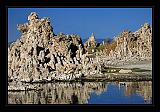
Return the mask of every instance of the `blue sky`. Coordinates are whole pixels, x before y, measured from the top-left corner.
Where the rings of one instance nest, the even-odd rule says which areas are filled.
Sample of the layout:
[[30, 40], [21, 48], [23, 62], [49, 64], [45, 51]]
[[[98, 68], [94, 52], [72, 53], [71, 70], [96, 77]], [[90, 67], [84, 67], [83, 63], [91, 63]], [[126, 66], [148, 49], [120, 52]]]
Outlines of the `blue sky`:
[[62, 32], [66, 34], [77, 34], [83, 39], [89, 38], [89, 37], [93, 31], [94, 35], [95, 33], [96, 39], [108, 38], [112, 38], [118, 34], [122, 31], [126, 29], [128, 29], [132, 31], [136, 31], [137, 30], [146, 22], [147, 22], [152, 25], [152, 9], [150, 8], [9, 8], [8, 11], [8, 42], [13, 41], [20, 37], [21, 33], [17, 30], [17, 24], [22, 24], [27, 22], [27, 18], [30, 13], [33, 12], [37, 12], [41, 18], [44, 17], [49, 17], [54, 30], [55, 34]]

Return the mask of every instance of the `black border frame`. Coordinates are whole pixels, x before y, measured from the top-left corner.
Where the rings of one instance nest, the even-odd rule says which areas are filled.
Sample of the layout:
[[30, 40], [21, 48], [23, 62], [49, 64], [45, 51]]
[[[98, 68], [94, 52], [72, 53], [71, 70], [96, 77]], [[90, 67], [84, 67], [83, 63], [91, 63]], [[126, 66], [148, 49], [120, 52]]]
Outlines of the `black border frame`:
[[[153, 38], [153, 43], [154, 43], [153, 47], [152, 64], [152, 68], [153, 80], [155, 81], [152, 81], [152, 94], [153, 98], [152, 103], [151, 105], [145, 104], [145, 106], [139, 105], [120, 105], [122, 104], [114, 105], [107, 105], [109, 106], [103, 105], [71, 105], [67, 106], [61, 105], [54, 105], [56, 106], [50, 105], [30, 105], [26, 104], [25, 106], [23, 105], [17, 105], [7, 104], [6, 100], [3, 96], [3, 102], [2, 104], [6, 108], [2, 110], [4, 110], [11, 111], [16, 109], [19, 110], [29, 110], [36, 111], [33, 108], [34, 106], [37, 110], [41, 110], [43, 111], [47, 109], [48, 110], [52, 110], [50, 109], [57, 110], [61, 110], [66, 111], [66, 109], [71, 109], [76, 111], [85, 109], [83, 110], [102, 111], [103, 109], [106, 110], [117, 111], [122, 110], [127, 112], [130, 111], [134, 111], [134, 112], [138, 110], [143, 111], [150, 111], [148, 112], [154, 111], [158, 111], [158, 105], [159, 99], [154, 97], [157, 95], [158, 96], [159, 95], [157, 91], [156, 92], [154, 91], [159, 89], [155, 89], [155, 84], [156, 86], [158, 82], [157, 80], [159, 79], [154, 76], [156, 66], [153, 66], [157, 63], [158, 65], [158, 60], [156, 63], [155, 60], [155, 53], [154, 51], [156, 42], [158, 43], [159, 42], [155, 41], [155, 38]], [[128, 2], [126, 3], [124, 3], [124, 5], [119, 2], [113, 3], [116, 0], [114, 0], [108, 4], [105, 2], [95, 2], [95, 1], [88, 5], [87, 4], [89, 3], [84, 4], [78, 1], [76, 5], [72, 2], [70, 5], [69, 2], [63, 2], [62, 4], [58, 2], [52, 4], [55, 4], [52, 6], [47, 5], [49, 4], [51, 5], [48, 1], [48, 4], [41, 1], [42, 2], [35, 1], [37, 2], [23, 2], [21, 1], [16, 3], [22, 6], [17, 6], [15, 1], [11, 1], [7, 0], [10, 2], [3, 2], [2, 9], [5, 13], [3, 13], [7, 18], [8, 12], [7, 8], [34, 8], [32, 7], [39, 8], [39, 7], [46, 8], [52, 8], [50, 7], [57, 8], [72, 8], [70, 7], [77, 8], [81, 8], [79, 7], [86, 8], [112, 8], [110, 7], [116, 8], [120, 8], [124, 7], [129, 8], [146, 8], [151, 7], [152, 9], [152, 28], [153, 32], [152, 36], [155, 37], [158, 33], [158, 31], [153, 29], [157, 29], [158, 28], [158, 24], [155, 24], [155, 21], [158, 21], [158, 17], [160, 17], [160, 16], [155, 14], [158, 9], [158, 4], [155, 5], [153, 1], [151, 3], [150, 1], [145, 3], [140, 1], [139, 4], [134, 5], [137, 1], [133, 3], [133, 2], [128, 4]], [[8, 92], [7, 88], [6, 90], [7, 82], [3, 80], [1, 83], [3, 86], [5, 83], [5, 87], [2, 88], [5, 90], [5, 91], [3, 95], [5, 96], [8, 97], [8, 95], [6, 96], [6, 92], [8, 93]], [[3, 17], [2, 21], [4, 21], [6, 21], [6, 26], [7, 25], [5, 29], [2, 29], [3, 33], [8, 31], [8, 19], [6, 20]], [[36, 6], [36, 3], [40, 3], [38, 5], [42, 4], [46, 6]], [[7, 66], [5, 69], [1, 68], [4, 70], [6, 70], [4, 73], [5, 74], [7, 70], [7, 73], [9, 72], [8, 71]], [[8, 37], [6, 42], [6, 38], [5, 40], [6, 44], [5, 48], [8, 44]], [[8, 80], [7, 76], [5, 75], [4, 75], [2, 79], [5, 78]], [[3, 28], [5, 25], [5, 23], [3, 22], [2, 22]], [[8, 56], [8, 52], [6, 50], [6, 57]], [[5, 63], [8, 62], [8, 58], [7, 58]], [[7, 33], [4, 35], [7, 37]], [[33, 107], [31, 108], [27, 108], [29, 107], [28, 106]], [[157, 57], [159, 56], [156, 53]], [[59, 3], [58, 5], [56, 4]], [[23, 5], [25, 4], [26, 6]], [[5, 101], [5, 104], [3, 104], [4, 103]], [[30, 7], [29, 5], [30, 3]], [[5, 12], [4, 10], [5, 8]]]

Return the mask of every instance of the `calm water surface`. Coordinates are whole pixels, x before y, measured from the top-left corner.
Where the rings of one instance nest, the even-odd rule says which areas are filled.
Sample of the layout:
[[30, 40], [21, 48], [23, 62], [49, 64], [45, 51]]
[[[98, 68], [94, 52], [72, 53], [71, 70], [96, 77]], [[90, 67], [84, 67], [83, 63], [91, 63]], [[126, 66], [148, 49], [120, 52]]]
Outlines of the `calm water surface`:
[[152, 82], [150, 81], [144, 81], [140, 82], [86, 82], [82, 83], [78, 82], [74, 83], [64, 82], [51, 83], [45, 84], [36, 84], [34, 85], [42, 89], [38, 91], [8, 92], [8, 103], [11, 104], [151, 104], [152, 102]]

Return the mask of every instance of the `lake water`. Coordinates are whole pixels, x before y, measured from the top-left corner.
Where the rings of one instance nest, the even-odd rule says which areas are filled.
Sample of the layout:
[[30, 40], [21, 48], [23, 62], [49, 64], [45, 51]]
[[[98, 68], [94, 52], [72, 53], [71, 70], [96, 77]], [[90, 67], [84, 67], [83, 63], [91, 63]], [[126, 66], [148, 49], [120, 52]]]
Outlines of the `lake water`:
[[74, 83], [66, 82], [61, 82], [42, 84], [36, 84], [37, 88], [38, 87], [42, 89], [38, 91], [32, 91], [12, 92], [8, 92], [8, 103], [11, 104], [152, 104], [152, 82], [150, 81], [142, 81], [140, 82], [72, 82]]

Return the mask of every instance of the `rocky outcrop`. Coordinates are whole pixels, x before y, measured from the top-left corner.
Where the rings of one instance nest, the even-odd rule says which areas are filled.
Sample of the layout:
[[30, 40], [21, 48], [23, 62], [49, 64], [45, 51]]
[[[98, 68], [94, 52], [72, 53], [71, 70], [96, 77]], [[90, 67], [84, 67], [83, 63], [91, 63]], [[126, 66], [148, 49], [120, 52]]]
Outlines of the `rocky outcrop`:
[[121, 33], [115, 38], [109, 46], [108, 43], [107, 43], [105, 51], [107, 52], [109, 49], [109, 53], [105, 53], [107, 54], [109, 58], [114, 59], [122, 59], [127, 58], [136, 57], [140, 59], [145, 59], [143, 58], [150, 59], [152, 58], [152, 29], [148, 23], [145, 23], [138, 31], [134, 32], [128, 31], [129, 30], [124, 31]]
[[49, 18], [39, 18], [35, 12], [32, 12], [28, 17], [28, 23], [22, 24], [17, 25], [17, 29], [22, 33], [21, 37], [12, 43], [8, 47], [8, 80], [11, 81], [33, 82], [59, 80], [72, 80], [81, 79], [82, 77], [89, 76], [93, 77], [96, 76], [101, 75], [101, 67], [105, 66], [112, 65], [112, 63], [117, 64], [126, 62], [129, 60], [135, 61], [135, 57], [137, 61], [144, 59], [152, 59], [152, 30], [149, 24], [145, 23], [137, 32], [124, 31], [116, 38], [110, 43], [105, 43], [99, 47], [99, 52], [96, 52], [97, 44], [95, 40], [95, 36], [92, 34], [88, 41], [83, 45], [81, 38], [77, 35], [74, 34], [68, 35], [61, 33], [55, 35], [53, 31], [53, 27], [51, 26]]
[[128, 62], [132, 62], [132, 63], [141, 61], [145, 60], [149, 61], [152, 60], [152, 30], [151, 26], [147, 23], [145, 23], [140, 29], [135, 32], [133, 32], [126, 30], [121, 33], [116, 37], [114, 39], [111, 43], [106, 43], [105, 42], [103, 51], [99, 52], [101, 58], [101, 64], [102, 62], [104, 66], [113, 65], [123, 65]]
[[113, 58], [113, 57], [117, 59], [121, 59], [126, 58], [135, 57], [145, 59], [143, 58], [151, 59], [152, 57], [152, 30], [149, 24], [147, 23], [145, 23], [138, 31], [131, 33], [133, 32], [127, 31], [123, 31], [117, 38], [116, 37], [112, 43], [113, 44], [115, 44], [115, 47], [110, 51], [109, 56]]
[[53, 28], [50, 23], [49, 18], [39, 18], [37, 14], [33, 11], [28, 17], [28, 23], [17, 25], [18, 29], [22, 34], [22, 36], [14, 42], [8, 47], [8, 77], [9, 81], [14, 81], [35, 82], [45, 80], [50, 81], [55, 79], [56, 80], [73, 80], [77, 78], [81, 78], [83, 76], [90, 75], [94, 75], [101, 72], [100, 68], [101, 69], [100, 65], [95, 57], [91, 57], [86, 54], [85, 51], [81, 38], [77, 35], [66, 35], [62, 33], [61, 33], [56, 36], [53, 31]]
[[94, 34], [92, 33], [91, 37], [85, 42], [84, 47], [87, 52], [90, 53], [90, 54], [95, 52], [95, 49], [97, 45], [97, 42], [96, 42]]

